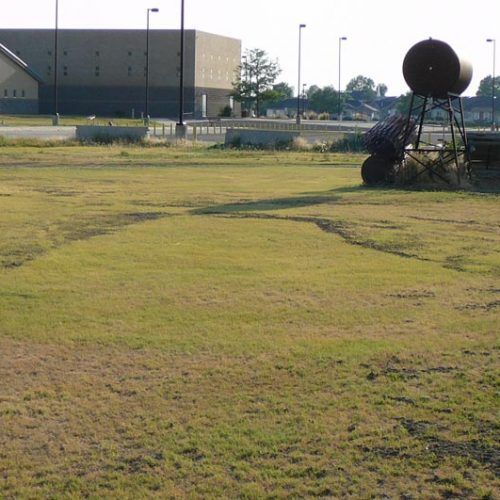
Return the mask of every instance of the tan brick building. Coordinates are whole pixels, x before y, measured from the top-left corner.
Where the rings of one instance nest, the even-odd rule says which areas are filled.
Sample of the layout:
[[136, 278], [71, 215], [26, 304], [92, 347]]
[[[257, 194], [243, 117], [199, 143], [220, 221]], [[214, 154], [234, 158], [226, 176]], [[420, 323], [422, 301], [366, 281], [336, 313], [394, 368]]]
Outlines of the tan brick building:
[[[145, 111], [146, 39], [146, 30], [58, 30], [58, 108], [61, 114], [85, 114], [139, 116]], [[193, 30], [185, 30], [185, 119], [217, 116], [224, 107], [233, 103], [229, 96], [235, 75], [241, 59], [241, 44], [240, 40]], [[151, 116], [176, 117], [179, 103], [179, 86], [180, 32], [176, 30], [150, 30], [149, 37], [149, 111]], [[50, 114], [54, 109], [54, 50], [55, 30], [33, 29], [0, 29], [0, 41], [44, 78], [44, 83], [40, 89], [40, 112]]]
[[42, 81], [41, 77], [34, 72], [25, 62], [13, 53], [4, 45], [0, 44], [0, 113], [11, 114], [38, 114], [38, 104], [39, 86]]

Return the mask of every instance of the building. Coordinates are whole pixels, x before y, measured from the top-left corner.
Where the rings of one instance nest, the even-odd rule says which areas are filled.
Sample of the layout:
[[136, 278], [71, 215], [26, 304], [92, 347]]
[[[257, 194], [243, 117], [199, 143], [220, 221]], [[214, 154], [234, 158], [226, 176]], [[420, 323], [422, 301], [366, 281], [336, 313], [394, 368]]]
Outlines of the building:
[[0, 43], [0, 113], [9, 114], [38, 114], [39, 85], [42, 83], [41, 77], [35, 72], [21, 59], [12, 52], [5, 46]]
[[473, 97], [463, 97], [463, 104], [465, 119], [468, 123], [480, 125], [490, 125], [492, 120], [492, 100], [490, 96], [477, 96]]
[[[70, 30], [58, 30], [57, 51], [57, 100], [59, 113], [66, 114], [120, 116], [141, 116], [145, 111], [146, 85], [146, 30]], [[241, 41], [235, 39], [194, 30], [185, 30], [184, 87], [184, 97], [185, 119], [217, 116], [225, 107], [234, 105], [230, 95], [233, 81], [241, 60]], [[177, 117], [179, 105], [180, 30], [149, 30], [149, 91], [148, 108], [150, 116]], [[55, 49], [55, 31], [43, 29], [0, 29], [0, 42], [21, 58], [43, 78], [44, 83], [40, 88], [39, 104], [41, 114], [54, 113]]]

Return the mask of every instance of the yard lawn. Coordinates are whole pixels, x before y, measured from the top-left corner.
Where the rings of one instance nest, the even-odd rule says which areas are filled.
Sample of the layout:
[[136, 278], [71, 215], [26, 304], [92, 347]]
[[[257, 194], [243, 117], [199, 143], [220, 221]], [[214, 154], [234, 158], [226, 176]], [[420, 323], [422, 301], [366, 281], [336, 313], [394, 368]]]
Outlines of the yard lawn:
[[155, 147], [0, 147], [0, 497], [10, 498], [267, 497], [305, 496], [419, 498], [454, 497], [493, 498], [499, 495], [498, 358], [500, 242], [498, 193], [418, 191], [362, 187], [359, 171], [363, 156], [310, 153], [245, 152]]

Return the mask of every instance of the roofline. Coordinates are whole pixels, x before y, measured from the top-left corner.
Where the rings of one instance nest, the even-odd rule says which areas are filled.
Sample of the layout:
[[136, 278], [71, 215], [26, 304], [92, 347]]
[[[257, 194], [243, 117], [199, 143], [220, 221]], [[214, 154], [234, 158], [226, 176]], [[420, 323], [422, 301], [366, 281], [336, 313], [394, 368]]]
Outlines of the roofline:
[[30, 68], [26, 62], [24, 61], [11, 51], [4, 45], [0, 43], [0, 52], [2, 53], [24, 71], [40, 83], [44, 83], [44, 80], [40, 76], [40, 75]]
[[[107, 32], [111, 33], [130, 32], [145, 32], [147, 28], [58, 28], [59, 33], [64, 32], [98, 32], [103, 33]], [[54, 32], [54, 28], [0, 28], [0, 32]], [[185, 32], [198, 33], [234, 40], [241, 43], [241, 39], [219, 34], [197, 29], [187, 29], [186, 27]], [[180, 29], [173, 28], [169, 29], [159, 28], [150, 28], [150, 32], [180, 32]]]

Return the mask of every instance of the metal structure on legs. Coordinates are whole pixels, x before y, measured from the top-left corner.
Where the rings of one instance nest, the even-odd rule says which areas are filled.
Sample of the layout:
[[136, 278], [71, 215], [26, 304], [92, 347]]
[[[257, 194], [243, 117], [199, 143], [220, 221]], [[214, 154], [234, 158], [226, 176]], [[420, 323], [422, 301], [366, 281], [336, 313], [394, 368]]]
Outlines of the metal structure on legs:
[[[403, 75], [412, 92], [407, 118], [397, 115], [377, 124], [365, 134], [364, 141], [371, 155], [363, 164], [361, 173], [364, 181], [368, 184], [397, 180], [412, 183], [426, 172], [431, 179], [438, 178], [448, 184], [454, 183], [449, 175], [452, 170], [456, 175], [456, 182], [460, 186], [462, 174], [471, 177], [470, 156], [464, 120], [463, 104], [460, 96], [467, 88], [472, 78], [472, 67], [468, 62], [461, 60], [450, 46], [444, 42], [430, 38], [414, 45], [406, 54], [403, 64]], [[430, 120], [432, 112], [438, 110], [444, 111], [444, 125], [449, 131], [438, 140], [428, 129], [424, 135], [424, 127]], [[419, 168], [408, 168], [412, 164]], [[427, 133], [428, 141], [423, 140]]]
[[[409, 157], [422, 166], [422, 170], [412, 176], [408, 181], [414, 181], [425, 172], [438, 177], [446, 183], [450, 182], [446, 175], [453, 163], [458, 185], [463, 172], [469, 179], [471, 175], [470, 160], [470, 155], [465, 126], [462, 101], [459, 95], [448, 93], [447, 98], [439, 98], [419, 95], [414, 92], [411, 97], [405, 134], [407, 140], [400, 159], [400, 168], [404, 168], [404, 163]], [[449, 130], [450, 142], [444, 136], [436, 143], [432, 141], [424, 141], [424, 134], [423, 129], [427, 119], [434, 110], [442, 110], [446, 118], [446, 126]], [[413, 132], [415, 118], [418, 124], [414, 141], [410, 141], [410, 136]]]

